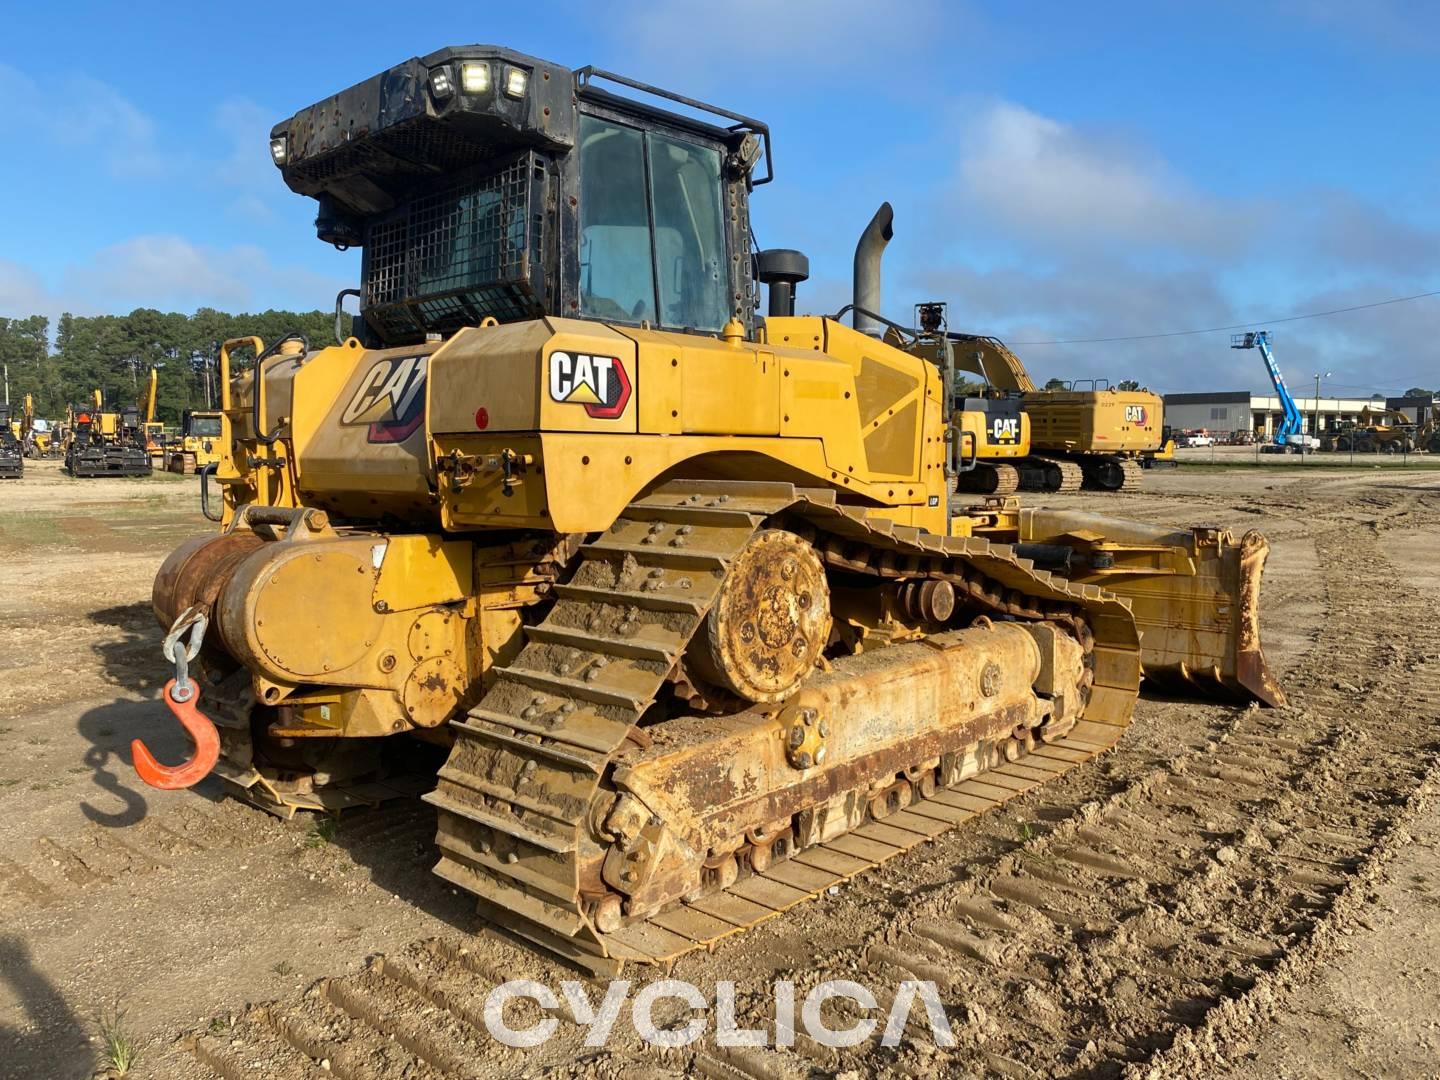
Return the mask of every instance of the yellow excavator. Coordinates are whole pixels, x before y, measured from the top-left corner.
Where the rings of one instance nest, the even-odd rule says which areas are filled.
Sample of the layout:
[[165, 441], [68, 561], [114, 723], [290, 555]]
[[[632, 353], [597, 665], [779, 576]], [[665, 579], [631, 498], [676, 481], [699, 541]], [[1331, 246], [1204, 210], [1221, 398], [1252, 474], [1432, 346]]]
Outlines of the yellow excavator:
[[809, 268], [796, 251], [751, 252], [750, 197], [772, 178], [769, 129], [760, 121], [594, 68], [575, 70], [499, 47], [467, 45], [411, 59], [296, 114], [272, 129], [269, 152], [289, 188], [317, 200], [320, 239], [363, 250], [357, 335], [327, 346], [299, 336], [226, 342], [220, 351], [221, 459], [201, 494], [220, 531], [183, 542], [159, 569], [153, 599], [173, 668], [163, 699], [196, 743], [190, 760], [167, 766], [134, 742], [136, 771], [151, 785], [183, 788], [214, 771], [230, 791], [279, 814], [344, 808], [420, 791], [438, 813], [436, 874], [473, 895], [486, 919], [596, 971], [669, 960], [771, 917], [1113, 747], [1128, 727], [1141, 680], [1244, 701], [1282, 702], [1259, 647], [1258, 598], [1266, 541], [1217, 529], [1172, 530], [1083, 513], [1028, 510], [1012, 498], [950, 507], [965, 435], [926, 333], [880, 322], [878, 255], [891, 230], [878, 214], [857, 248], [854, 323], [795, 313], [795, 288]]
[[158, 389], [158, 370], [152, 366], [149, 375], [147, 389], [140, 402], [139, 409], [142, 417], [143, 435], [146, 452], [150, 460], [151, 468], [163, 468], [167, 452], [167, 436], [163, 422], [156, 420]]
[[995, 398], [1018, 401], [1030, 424], [1031, 454], [1007, 466], [1017, 473], [1021, 491], [1074, 492], [1082, 487], [1104, 491], [1132, 490], [1139, 486], [1146, 457], [1162, 453], [1163, 404], [1159, 396], [1146, 390], [1123, 390], [1111, 387], [1106, 380], [1075, 380], [1064, 389], [1050, 390], [1037, 388], [1021, 360], [1000, 339], [979, 335], [953, 335], [952, 347], [959, 367], [981, 376]]
[[56, 434], [50, 422], [38, 419], [35, 415], [33, 395], [26, 393], [17, 435], [26, 457], [46, 458], [57, 450]]

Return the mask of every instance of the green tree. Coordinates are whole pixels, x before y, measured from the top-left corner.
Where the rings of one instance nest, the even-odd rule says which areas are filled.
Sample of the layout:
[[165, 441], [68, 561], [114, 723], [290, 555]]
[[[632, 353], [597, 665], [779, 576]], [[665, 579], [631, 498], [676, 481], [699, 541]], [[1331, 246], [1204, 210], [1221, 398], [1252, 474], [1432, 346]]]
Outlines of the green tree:
[[[109, 405], [137, 403], [144, 397], [151, 368], [157, 369], [157, 418], [173, 426], [186, 409], [203, 408], [217, 399], [213, 369], [222, 341], [256, 334], [269, 343], [292, 331], [303, 333], [314, 349], [333, 342], [333, 315], [318, 311], [300, 313], [272, 310], [251, 314], [231, 314], [204, 307], [191, 315], [141, 308], [124, 315], [79, 316], [66, 312], [58, 322], [54, 353], [34, 362], [41, 370], [36, 408], [47, 417], [63, 416], [67, 405], [88, 402], [98, 387]], [[0, 321], [0, 356], [25, 350], [15, 343], [23, 336], [9, 326], [26, 320]], [[47, 327], [44, 318], [39, 318], [38, 341], [45, 343]]]
[[1044, 385], [1043, 389], [1048, 391], [1059, 390], [1064, 390], [1068, 388], [1064, 380], [1057, 378], [1050, 378]]
[[1411, 387], [1405, 391], [1403, 396], [1409, 398], [1432, 398], [1436, 392], [1417, 387]]
[[26, 394], [34, 394], [38, 402], [45, 397], [47, 384], [53, 380], [49, 352], [49, 321], [45, 316], [31, 316], [24, 318], [0, 318], [0, 362], [8, 372], [10, 399], [15, 404], [22, 402]]

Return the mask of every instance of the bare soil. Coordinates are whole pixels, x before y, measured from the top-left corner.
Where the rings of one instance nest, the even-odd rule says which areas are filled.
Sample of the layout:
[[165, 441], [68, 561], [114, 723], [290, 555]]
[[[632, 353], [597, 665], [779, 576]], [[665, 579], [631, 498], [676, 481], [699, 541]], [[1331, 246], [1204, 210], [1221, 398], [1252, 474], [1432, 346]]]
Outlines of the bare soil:
[[[1189, 469], [1146, 474], [1144, 493], [1050, 498], [1049, 502], [1160, 522], [1262, 529], [1273, 541], [1262, 604], [1267, 651], [1292, 699], [1288, 709], [1264, 710], [1143, 696], [1134, 725], [1114, 752], [849, 882], [836, 892], [679, 962], [671, 976], [693, 982], [713, 1004], [717, 981], [734, 980], [741, 1028], [773, 1022], [773, 979], [793, 980], [798, 999], [823, 979], [853, 979], [873, 989], [883, 1009], [903, 978], [936, 982], [959, 1045], [937, 1049], [918, 1009], [899, 1046], [831, 1049], [800, 1034], [792, 1048], [717, 1046], [714, 1019], [696, 1044], [661, 1051], [637, 1037], [627, 1008], [605, 1047], [584, 1046], [585, 1027], [566, 1021], [543, 1046], [514, 1051], [488, 1036], [482, 1018], [486, 993], [505, 978], [532, 978], [556, 990], [577, 972], [487, 932], [468, 901], [432, 875], [434, 815], [418, 801], [347, 815], [330, 831], [303, 817], [287, 823], [223, 797], [213, 779], [185, 792], [154, 792], [134, 779], [128, 741], [140, 736], [165, 760], [179, 760], [187, 744], [156, 696], [165, 670], [148, 598], [154, 571], [176, 541], [210, 527], [199, 517], [195, 479], [71, 480], [52, 462], [28, 462], [25, 479], [0, 483], [0, 870], [0, 1077], [88, 1077], [107, 1067], [96, 1016], [118, 1009], [141, 1054], [129, 1076], [191, 1078], [701, 1074], [732, 1077], [956, 1075], [1112, 1077], [1435, 1076], [1440, 1053], [1440, 819], [1435, 798], [1440, 700], [1440, 474], [1425, 469]], [[683, 1021], [689, 1009], [667, 998], [656, 1016]], [[661, 973], [637, 971], [632, 994]]]

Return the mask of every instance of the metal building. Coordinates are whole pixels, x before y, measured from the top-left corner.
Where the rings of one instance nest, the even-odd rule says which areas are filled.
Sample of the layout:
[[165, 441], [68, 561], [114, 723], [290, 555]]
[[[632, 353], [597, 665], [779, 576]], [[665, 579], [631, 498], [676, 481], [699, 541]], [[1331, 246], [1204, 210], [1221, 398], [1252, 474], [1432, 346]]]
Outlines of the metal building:
[[[1278, 396], [1243, 391], [1164, 394], [1165, 423], [1174, 430], [1203, 429], [1218, 437], [1225, 437], [1235, 432], [1248, 430], [1260, 436], [1271, 436], [1282, 421], [1284, 413]], [[1297, 394], [1293, 397], [1303, 417], [1303, 432], [1319, 434], [1336, 428], [1346, 422], [1359, 420], [1361, 412], [1367, 408], [1377, 412], [1389, 407], [1389, 402], [1381, 396], [1368, 398], [1304, 397]], [[1417, 402], [1403, 398], [1413, 409]]]

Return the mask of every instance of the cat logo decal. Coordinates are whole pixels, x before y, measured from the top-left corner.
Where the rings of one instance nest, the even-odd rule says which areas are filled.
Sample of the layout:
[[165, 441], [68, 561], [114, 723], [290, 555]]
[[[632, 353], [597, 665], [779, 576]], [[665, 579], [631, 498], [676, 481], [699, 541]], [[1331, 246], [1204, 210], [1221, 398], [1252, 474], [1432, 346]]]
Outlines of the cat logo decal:
[[562, 403], [583, 405], [590, 418], [615, 419], [622, 415], [630, 398], [632, 389], [628, 375], [621, 360], [617, 357], [579, 353], [573, 354], [558, 350], [551, 353], [549, 359], [549, 393], [552, 400]]
[[405, 441], [423, 423], [428, 355], [380, 359], [366, 372], [356, 392], [345, 409], [340, 421], [342, 425], [369, 425], [367, 440], [371, 443], [397, 443]]

